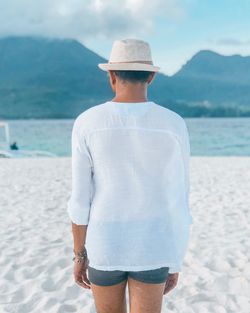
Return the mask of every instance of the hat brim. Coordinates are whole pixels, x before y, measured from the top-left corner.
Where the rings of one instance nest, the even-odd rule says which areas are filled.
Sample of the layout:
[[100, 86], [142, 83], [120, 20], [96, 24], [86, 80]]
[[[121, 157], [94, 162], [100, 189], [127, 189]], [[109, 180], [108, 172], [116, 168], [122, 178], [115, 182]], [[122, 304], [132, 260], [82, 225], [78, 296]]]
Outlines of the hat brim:
[[149, 64], [141, 63], [120, 63], [116, 62], [118, 63], [102, 63], [98, 64], [98, 67], [103, 70], [105, 71], [112, 70], [131, 70], [146, 71], [150, 71], [155, 72], [159, 71], [160, 67]]

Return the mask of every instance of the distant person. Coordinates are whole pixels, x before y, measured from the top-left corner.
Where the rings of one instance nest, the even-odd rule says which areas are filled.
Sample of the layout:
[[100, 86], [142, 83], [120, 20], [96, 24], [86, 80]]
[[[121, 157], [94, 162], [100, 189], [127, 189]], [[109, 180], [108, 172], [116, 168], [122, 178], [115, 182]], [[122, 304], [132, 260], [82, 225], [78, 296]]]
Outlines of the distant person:
[[11, 144], [10, 145], [10, 149], [13, 150], [18, 150], [19, 149], [17, 145], [16, 141]]
[[97, 312], [126, 313], [126, 286], [128, 282], [130, 310], [137, 313], [148, 312], [157, 313], [161, 311], [163, 296], [176, 286], [186, 250], [188, 245], [190, 224], [192, 224], [192, 216], [189, 210], [189, 163], [190, 149], [188, 132], [184, 119], [175, 112], [147, 99], [147, 89], [159, 68], [153, 65], [150, 46], [147, 42], [134, 39], [127, 39], [114, 41], [109, 63], [99, 64], [100, 69], [107, 71], [111, 87], [115, 94], [113, 99], [90, 108], [81, 113], [74, 122], [72, 133], [72, 193], [67, 205], [67, 210], [71, 220], [74, 243], [74, 276], [76, 283], [85, 288], [92, 290]]

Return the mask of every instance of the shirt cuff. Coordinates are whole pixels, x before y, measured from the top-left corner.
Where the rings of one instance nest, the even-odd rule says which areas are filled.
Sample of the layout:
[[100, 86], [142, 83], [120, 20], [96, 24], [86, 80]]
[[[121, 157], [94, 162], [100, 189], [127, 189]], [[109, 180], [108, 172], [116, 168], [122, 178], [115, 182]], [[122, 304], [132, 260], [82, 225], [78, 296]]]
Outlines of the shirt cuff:
[[73, 223], [77, 225], [88, 225], [89, 221], [89, 208], [87, 208], [84, 210], [83, 208], [79, 208], [75, 203], [75, 205], [70, 202], [73, 200], [69, 200], [67, 204], [67, 211], [70, 218]]

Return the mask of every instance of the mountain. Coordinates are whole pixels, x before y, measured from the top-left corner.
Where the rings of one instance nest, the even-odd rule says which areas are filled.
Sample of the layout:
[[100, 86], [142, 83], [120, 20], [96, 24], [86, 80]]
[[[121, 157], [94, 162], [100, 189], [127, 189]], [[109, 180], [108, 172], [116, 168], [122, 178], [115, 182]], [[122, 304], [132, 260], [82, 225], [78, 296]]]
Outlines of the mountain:
[[[28, 37], [6, 37], [0, 39], [0, 118], [73, 118], [86, 109], [114, 97], [108, 82], [107, 74], [99, 69], [97, 64], [107, 61], [75, 40], [69, 39], [51, 39], [40, 37]], [[224, 56], [208, 50], [203, 50], [194, 55], [175, 75], [169, 76], [158, 73], [149, 88], [148, 99], [153, 99], [160, 104], [169, 108], [184, 116], [227, 116], [250, 115], [250, 57], [243, 57], [238, 55], [230, 56]]]
[[72, 117], [89, 107], [111, 95], [108, 84], [106, 75], [97, 67], [97, 63], [104, 62], [104, 59], [74, 40], [55, 40], [43, 38], [21, 37], [8, 37], [0, 40], [0, 116], [7, 117], [56, 117], [61, 118]]
[[223, 106], [237, 106], [250, 108], [250, 56], [244, 57], [239, 55], [225, 56], [219, 54], [208, 50], [203, 50], [194, 55], [176, 74], [172, 76], [171, 83], [174, 86], [179, 86], [181, 89], [181, 94], [178, 98], [191, 102], [207, 100], [214, 105]]

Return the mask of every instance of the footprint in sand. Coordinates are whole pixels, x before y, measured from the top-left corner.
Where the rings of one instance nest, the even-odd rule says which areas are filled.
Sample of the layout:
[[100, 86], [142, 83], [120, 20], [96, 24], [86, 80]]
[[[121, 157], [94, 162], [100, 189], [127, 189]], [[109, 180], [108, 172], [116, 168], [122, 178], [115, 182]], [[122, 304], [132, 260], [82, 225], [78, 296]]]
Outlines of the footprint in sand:
[[58, 311], [58, 313], [62, 313], [73, 312], [77, 312], [77, 308], [73, 305], [64, 304], [62, 305], [61, 305]]

